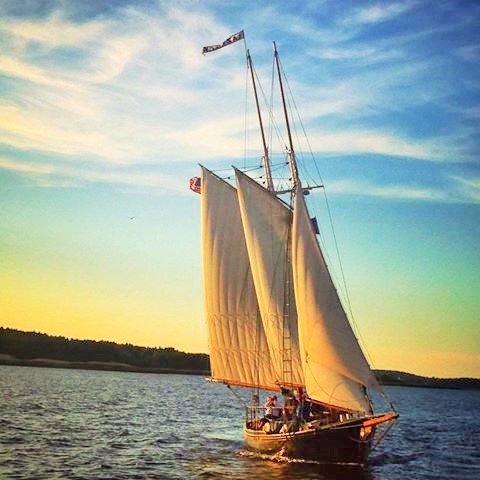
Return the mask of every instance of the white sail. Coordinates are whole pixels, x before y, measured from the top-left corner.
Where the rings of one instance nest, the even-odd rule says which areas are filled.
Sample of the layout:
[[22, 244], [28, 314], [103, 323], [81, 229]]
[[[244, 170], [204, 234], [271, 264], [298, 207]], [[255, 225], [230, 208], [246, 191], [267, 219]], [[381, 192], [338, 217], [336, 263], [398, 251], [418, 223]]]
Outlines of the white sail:
[[[304, 382], [298, 340], [297, 318], [292, 283], [285, 285], [286, 280], [291, 276], [291, 266], [287, 259], [287, 251], [290, 234], [292, 214], [289, 208], [262, 186], [240, 171], [236, 170], [237, 188], [242, 219], [250, 262], [259, 306], [270, 353], [279, 383], [303, 385]], [[285, 300], [289, 305], [289, 332], [284, 329]]]
[[365, 396], [363, 386], [380, 388], [376, 379], [360, 347], [344, 311], [313, 231], [302, 191], [298, 188], [294, 204], [294, 213], [292, 239], [292, 255], [293, 275], [299, 327], [300, 347], [307, 391], [313, 399], [344, 408], [367, 412], [371, 409]]
[[259, 386], [269, 389], [278, 389], [273, 373], [264, 331], [259, 315], [257, 302], [245, 243], [236, 190], [207, 169], [202, 168], [202, 244], [206, 313], [208, 323], [211, 371], [214, 379], [228, 383], [247, 386]]

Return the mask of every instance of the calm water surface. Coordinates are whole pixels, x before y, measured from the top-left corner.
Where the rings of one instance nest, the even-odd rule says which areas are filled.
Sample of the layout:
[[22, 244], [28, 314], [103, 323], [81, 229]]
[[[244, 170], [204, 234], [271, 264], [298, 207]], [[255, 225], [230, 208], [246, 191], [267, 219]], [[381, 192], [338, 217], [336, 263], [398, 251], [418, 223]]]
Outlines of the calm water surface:
[[194, 376], [146, 374], [0, 366], [0, 478], [10, 479], [224, 479], [323, 479], [327, 480], [480, 479], [480, 392], [390, 387], [388, 391], [402, 416], [384, 442], [372, 452], [370, 465], [363, 469], [277, 461], [272, 458], [251, 455], [244, 449], [241, 426], [243, 411], [237, 398], [223, 386], [205, 382], [203, 378]]

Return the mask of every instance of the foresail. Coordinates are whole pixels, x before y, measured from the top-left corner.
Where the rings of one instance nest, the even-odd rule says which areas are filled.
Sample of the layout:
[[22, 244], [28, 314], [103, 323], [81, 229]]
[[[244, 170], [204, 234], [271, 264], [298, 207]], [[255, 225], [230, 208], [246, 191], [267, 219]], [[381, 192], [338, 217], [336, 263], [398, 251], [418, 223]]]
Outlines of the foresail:
[[[304, 383], [298, 340], [297, 318], [292, 284], [285, 286], [286, 273], [291, 277], [290, 262], [287, 262], [287, 248], [290, 236], [292, 214], [289, 208], [267, 190], [242, 172], [236, 170], [237, 188], [241, 214], [247, 246], [258, 302], [270, 353], [278, 381], [285, 384], [303, 385]], [[289, 304], [289, 317], [290, 331], [285, 333], [283, 327], [285, 308], [285, 303]]]
[[277, 389], [263, 327], [259, 317], [258, 307], [243, 232], [236, 190], [207, 169], [202, 167], [202, 247], [206, 311], [209, 335], [210, 359], [212, 377], [217, 380], [245, 386], [258, 386], [269, 389]]
[[363, 386], [375, 388], [380, 388], [376, 379], [360, 347], [344, 311], [312, 228], [303, 193], [299, 190], [295, 196], [292, 241], [292, 257], [294, 288], [298, 315], [300, 346], [307, 390], [310, 396], [316, 400], [352, 410], [370, 411], [369, 402], [365, 395]]

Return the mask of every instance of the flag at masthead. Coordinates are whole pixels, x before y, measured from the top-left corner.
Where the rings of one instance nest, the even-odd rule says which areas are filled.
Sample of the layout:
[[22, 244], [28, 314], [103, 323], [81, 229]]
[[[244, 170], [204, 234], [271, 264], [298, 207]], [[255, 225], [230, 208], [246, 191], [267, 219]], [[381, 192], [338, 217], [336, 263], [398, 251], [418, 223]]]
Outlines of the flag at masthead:
[[203, 56], [206, 53], [214, 51], [229, 45], [238, 41], [242, 39], [244, 39], [244, 30], [232, 35], [229, 37], [221, 44], [206, 46], [202, 48], [202, 52]]

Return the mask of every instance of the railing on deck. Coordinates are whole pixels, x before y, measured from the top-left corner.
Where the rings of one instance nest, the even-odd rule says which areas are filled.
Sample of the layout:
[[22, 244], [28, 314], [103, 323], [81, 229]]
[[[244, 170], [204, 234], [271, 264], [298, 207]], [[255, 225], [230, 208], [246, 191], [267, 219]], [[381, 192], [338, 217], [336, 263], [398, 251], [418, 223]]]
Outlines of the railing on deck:
[[254, 430], [264, 430], [273, 433], [278, 433], [283, 429], [282, 433], [312, 428], [316, 428], [328, 425], [349, 422], [363, 416], [361, 413], [341, 413], [333, 414], [329, 411], [320, 411], [303, 419], [298, 411], [291, 412], [287, 412], [280, 407], [276, 407], [278, 415], [273, 418], [266, 418], [266, 407], [260, 406], [247, 406], [245, 409], [245, 423], [247, 428]]
[[[246, 423], [252, 422], [264, 418], [266, 414], [266, 408], [262, 406], [246, 406], [245, 409], [246, 413], [246, 417], [245, 419]], [[281, 409], [277, 409], [280, 410], [281, 412]]]

